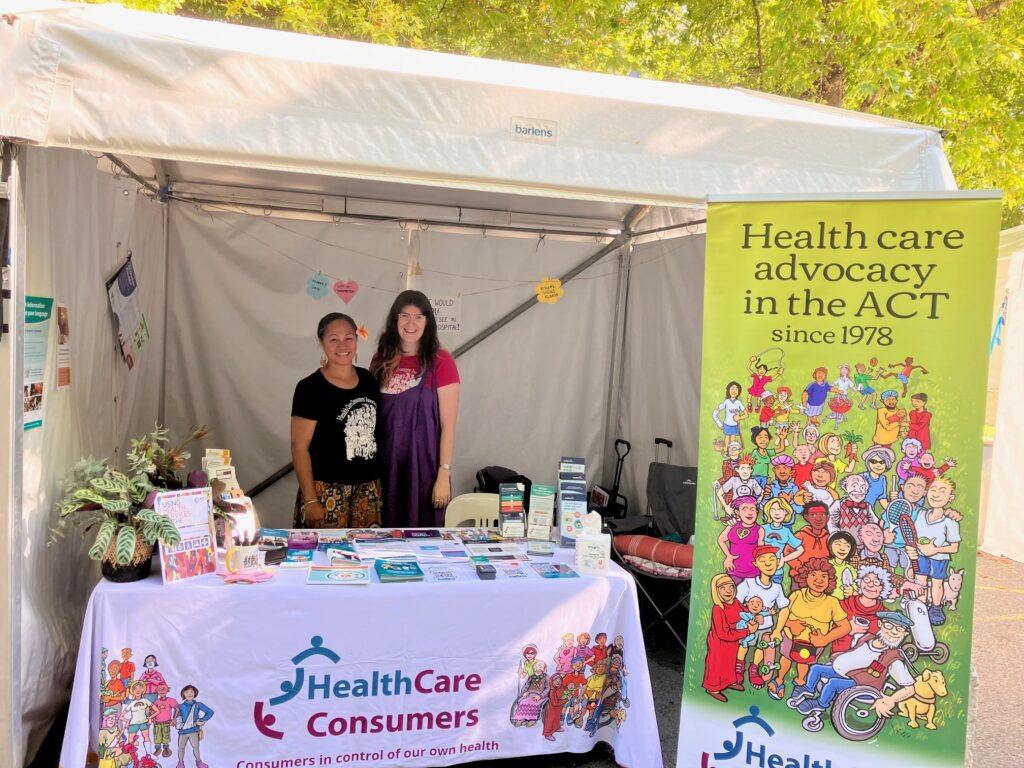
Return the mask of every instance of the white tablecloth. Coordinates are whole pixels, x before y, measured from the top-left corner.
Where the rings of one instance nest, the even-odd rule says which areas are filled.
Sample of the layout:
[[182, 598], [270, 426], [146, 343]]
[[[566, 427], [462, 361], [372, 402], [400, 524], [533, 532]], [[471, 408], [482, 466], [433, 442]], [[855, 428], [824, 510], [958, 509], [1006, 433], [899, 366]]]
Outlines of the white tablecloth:
[[[256, 585], [226, 585], [214, 574], [163, 587], [158, 576], [132, 584], [99, 583], [92, 596], [86, 614], [61, 762], [63, 768], [83, 766], [116, 732], [131, 730], [139, 759], [152, 752], [159, 729], [169, 749], [153, 756], [156, 765], [177, 766], [180, 740], [186, 767], [197, 765], [193, 747], [201, 749], [200, 760], [212, 768], [258, 768], [336, 765], [363, 766], [398, 765], [423, 766], [559, 752], [589, 752], [597, 738], [612, 745], [619, 765], [638, 768], [663, 765], [634, 583], [614, 565], [607, 577], [324, 586], [305, 585], [305, 570], [279, 570], [273, 581]], [[593, 695], [604, 700], [593, 736], [584, 710], [581, 727], [557, 717], [549, 694], [551, 676], [574, 655], [592, 655], [580, 650], [579, 634], [587, 633], [591, 650], [601, 632], [609, 649], [621, 635], [624, 695], [614, 696], [591, 665], [582, 670]], [[147, 696], [154, 699], [160, 680], [166, 681], [170, 698], [183, 703], [183, 688], [194, 685], [205, 719], [201, 738], [148, 724], [131, 725], [131, 680], [148, 680]], [[531, 679], [523, 677], [524, 649], [533, 645], [546, 670], [534, 669], [533, 689], [543, 688], [541, 712], [523, 691]], [[121, 661], [126, 648], [135, 671], [115, 670], [114, 680], [127, 679], [128, 696], [118, 703], [120, 685], [109, 686], [101, 724], [101, 691], [113, 661]], [[136, 720], [167, 708], [159, 698], [151, 708], [135, 703]], [[130, 757], [115, 758], [103, 766], [133, 765]], [[558, 651], [569, 633], [576, 651]], [[151, 654], [158, 665], [150, 671], [143, 664]]]

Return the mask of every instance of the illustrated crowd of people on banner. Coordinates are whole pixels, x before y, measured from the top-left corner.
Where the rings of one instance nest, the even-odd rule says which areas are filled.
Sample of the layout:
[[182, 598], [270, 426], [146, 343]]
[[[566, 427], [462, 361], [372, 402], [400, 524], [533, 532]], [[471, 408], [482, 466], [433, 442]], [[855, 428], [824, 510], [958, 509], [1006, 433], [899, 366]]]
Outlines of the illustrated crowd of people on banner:
[[538, 656], [538, 645], [531, 644], [524, 647], [518, 669], [519, 689], [510, 711], [510, 722], [517, 727], [531, 727], [541, 724], [544, 738], [556, 742], [556, 735], [574, 727], [594, 736], [600, 728], [614, 723], [619, 729], [626, 719], [629, 702], [627, 694], [627, 672], [624, 662], [624, 641], [622, 635], [616, 635], [609, 645], [607, 632], [599, 632], [593, 635], [583, 632], [565, 634], [549, 663]]
[[173, 758], [173, 764], [179, 768], [186, 765], [186, 756], [189, 752], [196, 768], [208, 768], [201, 758], [201, 742], [204, 736], [204, 728], [215, 712], [200, 700], [198, 687], [190, 683], [173, 690], [161, 671], [155, 655], [146, 655], [140, 668], [135, 665], [133, 648], [121, 649], [120, 658], [108, 661], [109, 651], [105, 647], [101, 652], [100, 675], [101, 726], [98, 739], [100, 768], [160, 768], [159, 758]]
[[[745, 691], [746, 685], [800, 713], [805, 730], [818, 731], [828, 719], [845, 739], [862, 740], [876, 733], [889, 718], [902, 717], [907, 728], [941, 728], [948, 646], [939, 637], [956, 632], [955, 612], [965, 570], [953, 568], [960, 546], [960, 514], [952, 507], [958, 492], [954, 460], [940, 414], [958, 406], [928, 398], [928, 368], [906, 355], [790, 370], [783, 365], [785, 351], [775, 347], [749, 359], [744, 384], [735, 379], [724, 386], [724, 399], [709, 416], [720, 432], [714, 448], [722, 454], [721, 475], [706, 481], [714, 517], [720, 522], [721, 571], [710, 579], [711, 613], [703, 687], [710, 697], [725, 702], [730, 691]], [[928, 661], [928, 669], [914, 667], [917, 660]]]

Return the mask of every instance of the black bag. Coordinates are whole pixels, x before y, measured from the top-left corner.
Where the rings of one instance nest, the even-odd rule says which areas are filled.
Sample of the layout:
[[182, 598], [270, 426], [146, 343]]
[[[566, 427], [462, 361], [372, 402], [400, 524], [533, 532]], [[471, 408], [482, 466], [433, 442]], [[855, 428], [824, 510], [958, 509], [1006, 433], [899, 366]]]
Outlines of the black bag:
[[521, 483], [524, 487], [524, 511], [529, 512], [530, 490], [533, 482], [528, 478], [509, 468], [500, 466], [489, 466], [476, 471], [476, 486], [473, 491], [498, 494], [500, 483]]

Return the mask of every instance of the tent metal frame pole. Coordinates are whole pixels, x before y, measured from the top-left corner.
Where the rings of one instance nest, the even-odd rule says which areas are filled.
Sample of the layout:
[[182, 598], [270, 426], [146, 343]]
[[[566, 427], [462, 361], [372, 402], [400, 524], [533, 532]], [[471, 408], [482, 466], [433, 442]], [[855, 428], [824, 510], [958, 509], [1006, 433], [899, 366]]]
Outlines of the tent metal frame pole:
[[10, 276], [10, 333], [3, 335], [10, 367], [9, 380], [11, 395], [6, 419], [8, 423], [7, 448], [9, 453], [4, 471], [8, 474], [4, 501], [6, 518], [3, 522], [10, 551], [0, 579], [0, 611], [9, 619], [0, 644], [0, 661], [4, 668], [0, 679], [9, 678], [0, 699], [0, 744], [6, 744], [7, 759], [0, 762], [17, 766], [22, 759], [21, 663], [23, 530], [22, 513], [24, 432], [22, 427], [23, 411], [21, 396], [13, 396], [22, 392], [24, 384], [24, 333], [26, 248], [21, 174], [24, 156], [11, 144], [10, 175], [8, 179]]
[[614, 438], [618, 429], [622, 385], [624, 377], [625, 345], [628, 314], [629, 282], [634, 247], [634, 243], [631, 238], [625, 245], [620, 254], [616, 293], [616, 307], [609, 364], [608, 397], [605, 410], [603, 479], [604, 487], [611, 487], [609, 478], [617, 459]]
[[[634, 206], [625, 217], [623, 233], [617, 236], [609, 243], [565, 273], [559, 279], [564, 285], [610, 253], [620, 248], [630, 240], [632, 228], [651, 210], [652, 206]], [[453, 358], [458, 358], [473, 348], [537, 304], [537, 297], [533, 296], [508, 312], [452, 352]]]

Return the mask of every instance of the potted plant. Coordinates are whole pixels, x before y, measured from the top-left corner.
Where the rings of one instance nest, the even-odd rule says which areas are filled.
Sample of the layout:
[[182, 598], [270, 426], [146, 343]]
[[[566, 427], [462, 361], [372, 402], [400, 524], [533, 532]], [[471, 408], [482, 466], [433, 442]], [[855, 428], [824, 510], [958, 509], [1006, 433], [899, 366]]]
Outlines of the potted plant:
[[95, 537], [88, 553], [91, 559], [100, 560], [103, 576], [112, 581], [125, 582], [138, 580], [149, 576], [154, 545], [158, 542], [170, 547], [180, 542], [180, 534], [173, 522], [153, 509], [157, 492], [168, 487], [183, 487], [178, 475], [190, 455], [185, 446], [208, 433], [205, 427], [194, 428], [183, 443], [170, 448], [166, 430], [158, 426], [152, 433], [133, 441], [127, 455], [128, 469], [123, 472], [110, 465], [106, 460], [82, 459], [62, 481], [63, 496], [57, 505], [59, 520], [52, 533], [51, 542], [62, 536], [66, 527], [79, 526], [85, 535], [95, 530]]

